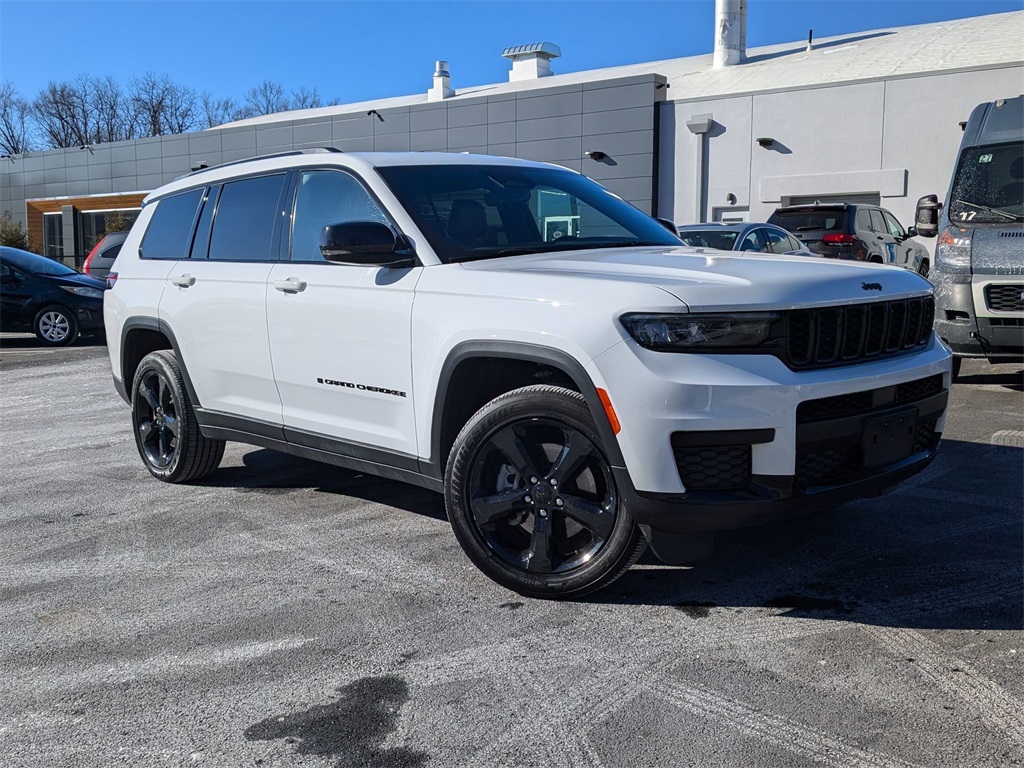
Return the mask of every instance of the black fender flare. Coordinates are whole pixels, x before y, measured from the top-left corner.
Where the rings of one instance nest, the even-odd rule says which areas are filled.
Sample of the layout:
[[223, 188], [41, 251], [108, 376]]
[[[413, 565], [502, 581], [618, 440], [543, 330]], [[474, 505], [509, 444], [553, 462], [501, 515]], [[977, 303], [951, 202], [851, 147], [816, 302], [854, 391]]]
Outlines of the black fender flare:
[[610, 463], [615, 468], [625, 468], [625, 463], [619, 445], [597, 393], [596, 387], [580, 362], [563, 350], [524, 342], [480, 340], [461, 342], [450, 350], [442, 366], [436, 386], [430, 428], [430, 462], [422, 462], [421, 471], [437, 477], [444, 477], [444, 467], [440, 465], [442, 426], [452, 375], [459, 365], [468, 359], [486, 357], [525, 361], [544, 364], [560, 371], [570, 378], [583, 395], [590, 410]]
[[201, 409], [201, 404], [191, 380], [174, 333], [166, 322], [160, 319], [146, 316], [136, 316], [127, 319], [122, 326], [121, 332], [120, 365], [120, 371], [122, 378], [122, 384], [127, 395], [126, 400], [130, 401], [130, 391], [132, 382], [124, 381], [126, 341], [128, 334], [133, 330], [150, 330], [159, 332], [168, 339], [177, 358], [180, 370], [193, 407]]

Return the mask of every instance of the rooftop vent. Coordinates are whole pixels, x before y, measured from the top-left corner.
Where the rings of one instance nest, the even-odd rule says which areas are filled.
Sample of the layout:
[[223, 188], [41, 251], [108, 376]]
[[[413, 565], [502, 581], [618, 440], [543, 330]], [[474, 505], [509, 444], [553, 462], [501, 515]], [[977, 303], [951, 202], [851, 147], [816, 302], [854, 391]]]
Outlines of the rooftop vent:
[[509, 74], [509, 82], [524, 80], [535, 79], [553, 74], [550, 64], [551, 60], [562, 55], [558, 45], [548, 42], [509, 47], [503, 50], [502, 56], [512, 60], [512, 69]]
[[428, 102], [439, 101], [455, 95], [455, 91], [450, 86], [450, 74], [448, 71], [448, 62], [443, 60], [437, 60], [435, 63], [435, 71], [433, 75], [433, 82], [432, 86], [427, 93]]
[[745, 53], [748, 0], [715, 0], [715, 40], [713, 66], [719, 68], [741, 63], [745, 58]]

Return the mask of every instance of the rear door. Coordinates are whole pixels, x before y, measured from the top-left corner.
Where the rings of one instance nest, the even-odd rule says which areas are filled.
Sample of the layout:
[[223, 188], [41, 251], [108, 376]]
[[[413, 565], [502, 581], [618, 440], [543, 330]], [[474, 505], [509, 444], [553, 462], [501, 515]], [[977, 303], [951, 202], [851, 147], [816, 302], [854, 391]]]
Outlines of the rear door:
[[900, 224], [890, 212], [882, 209], [882, 214], [889, 232], [896, 241], [896, 264], [918, 272], [924, 251], [914, 240], [909, 238]]
[[403, 455], [410, 469], [416, 469], [416, 434], [413, 407], [411, 359], [411, 322], [414, 288], [423, 268], [395, 268], [356, 266], [327, 262], [319, 251], [319, 237], [325, 225], [357, 221], [377, 221], [395, 227], [379, 203], [357, 176], [339, 168], [305, 170], [298, 174], [291, 210], [290, 260], [273, 266], [266, 287], [270, 344], [288, 441], [400, 466]]
[[868, 210], [868, 214], [874, 243], [871, 243], [872, 238], [867, 238], [870, 245], [877, 245], [877, 252], [882, 263], [894, 265], [899, 264], [898, 242], [889, 229], [881, 210], [873, 208]]
[[288, 173], [278, 173], [242, 178], [206, 189], [189, 259], [177, 261], [169, 273], [160, 306], [160, 317], [171, 326], [203, 409], [277, 426], [278, 432], [269, 429], [268, 434], [280, 437], [281, 405], [273, 375], [266, 319], [266, 284], [279, 251], [280, 221]]

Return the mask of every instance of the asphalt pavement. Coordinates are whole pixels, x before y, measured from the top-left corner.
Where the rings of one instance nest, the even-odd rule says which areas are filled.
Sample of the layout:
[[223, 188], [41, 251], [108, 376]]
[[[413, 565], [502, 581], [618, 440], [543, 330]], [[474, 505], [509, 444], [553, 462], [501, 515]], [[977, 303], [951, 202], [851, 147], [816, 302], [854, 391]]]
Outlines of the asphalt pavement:
[[969, 362], [955, 387], [940, 456], [928, 470], [889, 495], [802, 520], [719, 536], [715, 557], [692, 568], [669, 568], [648, 556], [612, 587], [579, 602], [526, 599], [487, 580], [462, 554], [447, 523], [440, 495], [243, 444], [229, 444], [221, 469], [197, 486], [171, 486], [150, 478], [135, 451], [127, 407], [112, 388], [105, 346], [42, 350], [28, 336], [0, 336], [0, 765], [21, 768], [144, 766], [540, 766], [601, 768], [664, 766], [1024, 766], [1024, 405], [1021, 367]]

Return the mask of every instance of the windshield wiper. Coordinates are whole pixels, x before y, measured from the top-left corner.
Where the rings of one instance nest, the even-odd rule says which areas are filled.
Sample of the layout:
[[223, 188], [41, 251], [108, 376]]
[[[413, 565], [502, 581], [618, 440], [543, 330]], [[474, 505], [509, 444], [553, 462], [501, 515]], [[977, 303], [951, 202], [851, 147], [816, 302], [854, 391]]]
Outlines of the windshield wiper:
[[990, 213], [1004, 217], [1011, 221], [1024, 221], [1024, 217], [1001, 209], [960, 199], [954, 199], [952, 203], [968, 206], [985, 212]]

